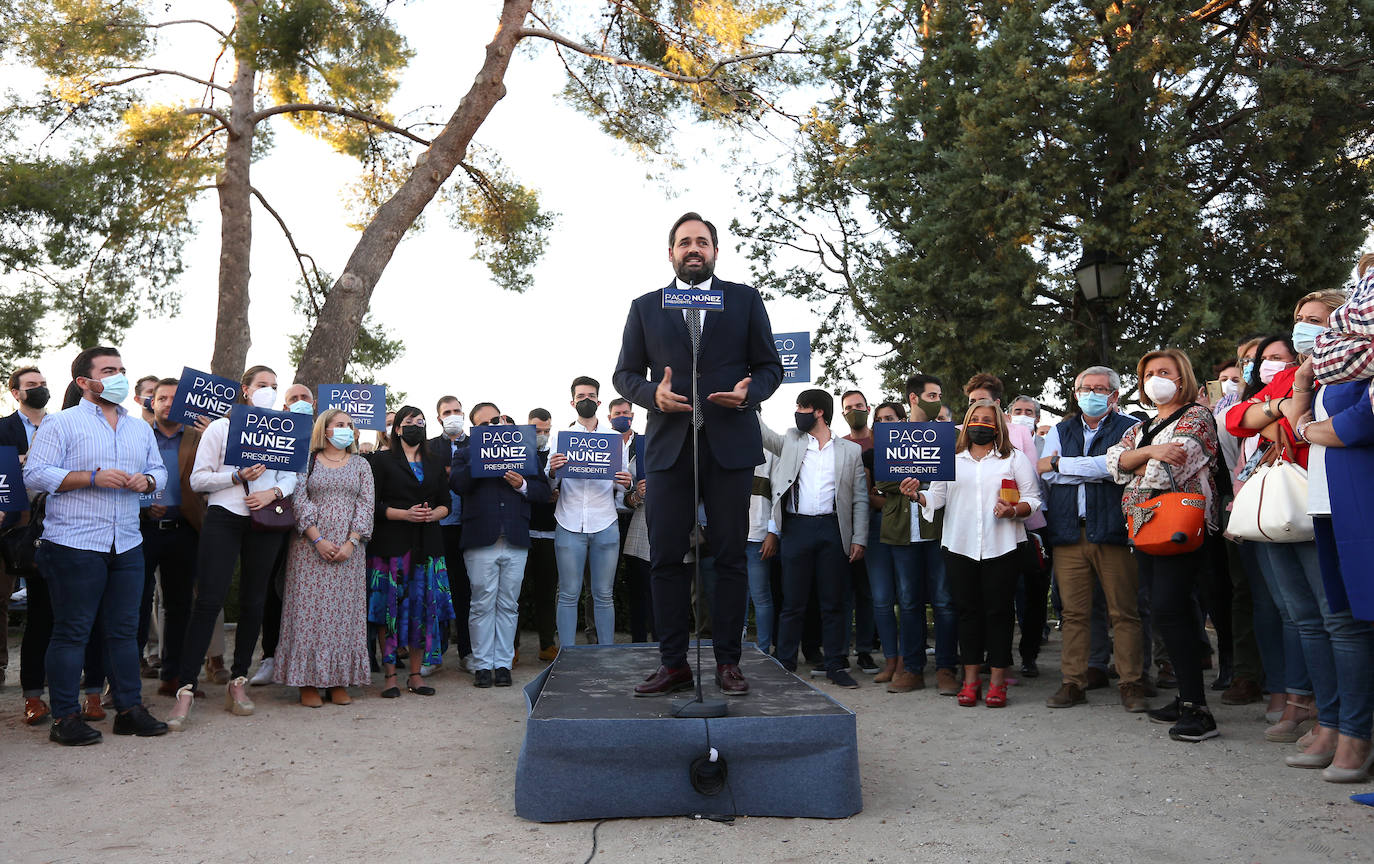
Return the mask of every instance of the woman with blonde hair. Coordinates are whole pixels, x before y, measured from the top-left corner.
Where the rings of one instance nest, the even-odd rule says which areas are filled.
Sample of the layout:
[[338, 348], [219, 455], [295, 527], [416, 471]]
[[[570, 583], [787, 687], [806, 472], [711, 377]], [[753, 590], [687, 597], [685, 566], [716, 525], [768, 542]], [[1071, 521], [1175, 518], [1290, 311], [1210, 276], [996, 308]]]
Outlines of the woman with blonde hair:
[[[1208, 528], [1216, 530], [1218, 518], [1213, 472], [1219, 448], [1215, 422], [1211, 411], [1193, 400], [1199, 389], [1190, 360], [1180, 349], [1164, 349], [1146, 353], [1137, 364], [1141, 405], [1157, 409], [1156, 417], [1129, 430], [1106, 454], [1107, 467], [1116, 482], [1125, 485], [1121, 507], [1129, 525], [1141, 504], [1161, 493], [1177, 491], [1201, 494], [1204, 498]], [[1139, 579], [1151, 592], [1153, 620], [1173, 662], [1180, 696], [1169, 706], [1150, 712], [1151, 721], [1173, 724], [1168, 734], [1175, 740], [1198, 742], [1218, 735], [1215, 721], [1206, 706], [1200, 653], [1194, 616], [1196, 579], [1205, 569], [1205, 552], [1201, 548], [1181, 555], [1154, 555], [1135, 549]]]
[[994, 400], [977, 399], [970, 405], [955, 445], [955, 480], [934, 482], [923, 493], [919, 479], [907, 478], [900, 483], [901, 492], [921, 505], [925, 521], [933, 521], [936, 510], [945, 509], [942, 543], [946, 570], [959, 615], [958, 640], [965, 681], [957, 696], [959, 706], [975, 706], [981, 694], [980, 667], [986, 655], [992, 673], [985, 704], [992, 709], [1007, 705], [1006, 669], [1011, 665], [1015, 590], [1020, 570], [1017, 545], [1027, 539], [1023, 521], [1040, 508], [1040, 489], [1034, 468], [1025, 455], [1012, 446], [1003, 412]]
[[323, 702], [319, 690], [326, 687], [333, 704], [349, 704], [347, 687], [367, 685], [371, 680], [366, 639], [366, 559], [362, 548], [372, 532], [375, 505], [372, 469], [357, 453], [356, 428], [349, 414], [333, 408], [320, 414], [311, 433], [311, 456], [306, 475], [298, 485], [295, 501], [296, 528], [301, 537], [293, 539], [286, 565], [281, 631], [273, 672], [274, 682], [299, 687], [301, 705], [318, 708]]

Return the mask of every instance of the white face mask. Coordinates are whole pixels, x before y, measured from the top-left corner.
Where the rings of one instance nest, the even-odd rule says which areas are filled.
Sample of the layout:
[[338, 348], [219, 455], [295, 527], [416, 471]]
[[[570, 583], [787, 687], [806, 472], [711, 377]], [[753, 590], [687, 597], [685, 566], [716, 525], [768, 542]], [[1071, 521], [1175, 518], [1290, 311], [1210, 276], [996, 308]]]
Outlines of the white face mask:
[[1016, 425], [1032, 430], [1036, 427], [1034, 417], [1026, 415], [1011, 415], [1010, 422]]
[[1177, 384], [1173, 380], [1159, 376], [1154, 376], [1145, 381], [1144, 392], [1156, 405], [1167, 404], [1174, 398], [1178, 390]]
[[264, 387], [256, 390], [252, 393], [250, 399], [253, 406], [262, 409], [271, 409], [275, 403], [277, 394], [274, 388], [268, 387]]
[[456, 437], [462, 434], [466, 428], [466, 419], [464, 414], [453, 414], [443, 419], [443, 430], [446, 435]]
[[1240, 382], [1232, 380], [1221, 381], [1221, 389], [1224, 396], [1239, 397], [1241, 390]]

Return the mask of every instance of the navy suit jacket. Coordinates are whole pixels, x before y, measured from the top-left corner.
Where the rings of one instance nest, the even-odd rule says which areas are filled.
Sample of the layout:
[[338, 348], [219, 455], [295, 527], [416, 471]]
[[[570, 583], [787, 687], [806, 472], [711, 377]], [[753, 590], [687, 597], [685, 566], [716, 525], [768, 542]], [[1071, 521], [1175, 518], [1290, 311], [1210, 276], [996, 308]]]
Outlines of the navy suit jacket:
[[[712, 278], [711, 289], [725, 291], [725, 311], [704, 313], [698, 365], [698, 389], [703, 415], [703, 431], [716, 461], [725, 469], [751, 468], [763, 462], [763, 451], [755, 407], [772, 395], [782, 381], [782, 365], [774, 343], [772, 328], [761, 297], [753, 287]], [[692, 412], [663, 413], [656, 408], [654, 395], [665, 366], [673, 368], [672, 391], [691, 400], [692, 346], [682, 311], [662, 309], [662, 288], [634, 299], [627, 319], [613, 383], [618, 393], [649, 411], [645, 457], [647, 471], [666, 471], [677, 461], [691, 426]], [[706, 400], [711, 393], [732, 390], [742, 378], [752, 377], [744, 410], [723, 407]]]
[[532, 502], [549, 502], [552, 496], [551, 487], [541, 471], [534, 475], [525, 475], [527, 485], [526, 494], [519, 493], [503, 478], [475, 478], [471, 477], [469, 437], [454, 452], [449, 480], [450, 488], [462, 498], [462, 534], [460, 545], [462, 549], [480, 548], [492, 545], [504, 534], [511, 546], [530, 548], [529, 525]]

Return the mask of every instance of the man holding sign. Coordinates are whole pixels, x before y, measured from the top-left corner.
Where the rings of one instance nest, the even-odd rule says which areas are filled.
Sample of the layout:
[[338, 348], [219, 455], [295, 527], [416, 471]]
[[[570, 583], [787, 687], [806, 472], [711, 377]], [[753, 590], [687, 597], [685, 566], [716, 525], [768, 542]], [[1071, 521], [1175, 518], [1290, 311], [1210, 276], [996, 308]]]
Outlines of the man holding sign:
[[589, 566], [596, 632], [598, 644], [614, 644], [614, 610], [612, 596], [619, 551], [619, 527], [616, 509], [616, 486], [627, 489], [634, 481], [624, 469], [624, 445], [619, 432], [598, 432], [599, 381], [583, 375], [572, 382], [572, 405], [579, 416], [571, 431], [559, 432], [556, 452], [550, 454], [548, 466], [553, 488], [557, 490], [555, 550], [559, 576], [557, 620], [560, 645], [568, 646], [576, 643], [577, 607], [582, 590], [583, 573]]
[[[655, 625], [660, 639], [661, 666], [634, 690], [637, 696], [656, 696], [691, 687], [692, 675], [687, 660], [691, 568], [683, 564], [695, 520], [694, 480], [698, 478], [718, 577], [712, 618], [718, 684], [727, 695], [743, 695], [749, 688], [738, 667], [747, 593], [746, 545], [753, 467], [763, 461], [761, 437], [754, 409], [773, 394], [782, 379], [782, 368], [762, 298], [754, 288], [713, 278], [718, 249], [717, 229], [696, 213], [686, 213], [670, 229], [668, 254], [677, 278], [666, 287], [635, 299], [626, 322], [614, 383], [618, 392], [650, 412], [646, 432], [647, 512]], [[707, 286], [722, 295], [723, 310], [664, 309], [665, 295]], [[695, 358], [701, 399], [694, 405], [691, 372]], [[699, 429], [699, 461], [694, 467], [692, 428]]]

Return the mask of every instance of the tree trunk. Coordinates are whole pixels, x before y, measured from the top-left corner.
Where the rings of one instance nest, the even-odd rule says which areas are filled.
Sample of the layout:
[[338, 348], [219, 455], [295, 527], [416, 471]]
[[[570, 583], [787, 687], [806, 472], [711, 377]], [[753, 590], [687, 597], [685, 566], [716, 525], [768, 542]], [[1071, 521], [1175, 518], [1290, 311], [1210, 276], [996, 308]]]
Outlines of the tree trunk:
[[363, 232], [342, 273], [327, 296], [305, 349], [294, 381], [312, 387], [341, 381], [377, 282], [402, 238], [465, 156], [474, 135], [506, 92], [503, 78], [520, 37], [520, 30], [534, 0], [505, 0], [496, 35], [487, 46], [485, 60], [475, 80], [434, 142], [419, 158], [415, 168], [400, 189], [380, 207]]
[[[251, 245], [252, 238], [250, 173], [254, 127], [247, 121], [254, 109], [255, 70], [251, 55], [236, 55], [237, 65], [235, 77], [230, 87], [230, 106], [224, 164], [216, 181], [221, 213], [221, 248], [219, 266], [217, 323], [210, 372], [237, 380], [245, 368], [248, 349], [251, 344], [248, 319]], [[257, 0], [242, 0], [235, 3], [237, 18], [241, 20], [253, 13]]]

